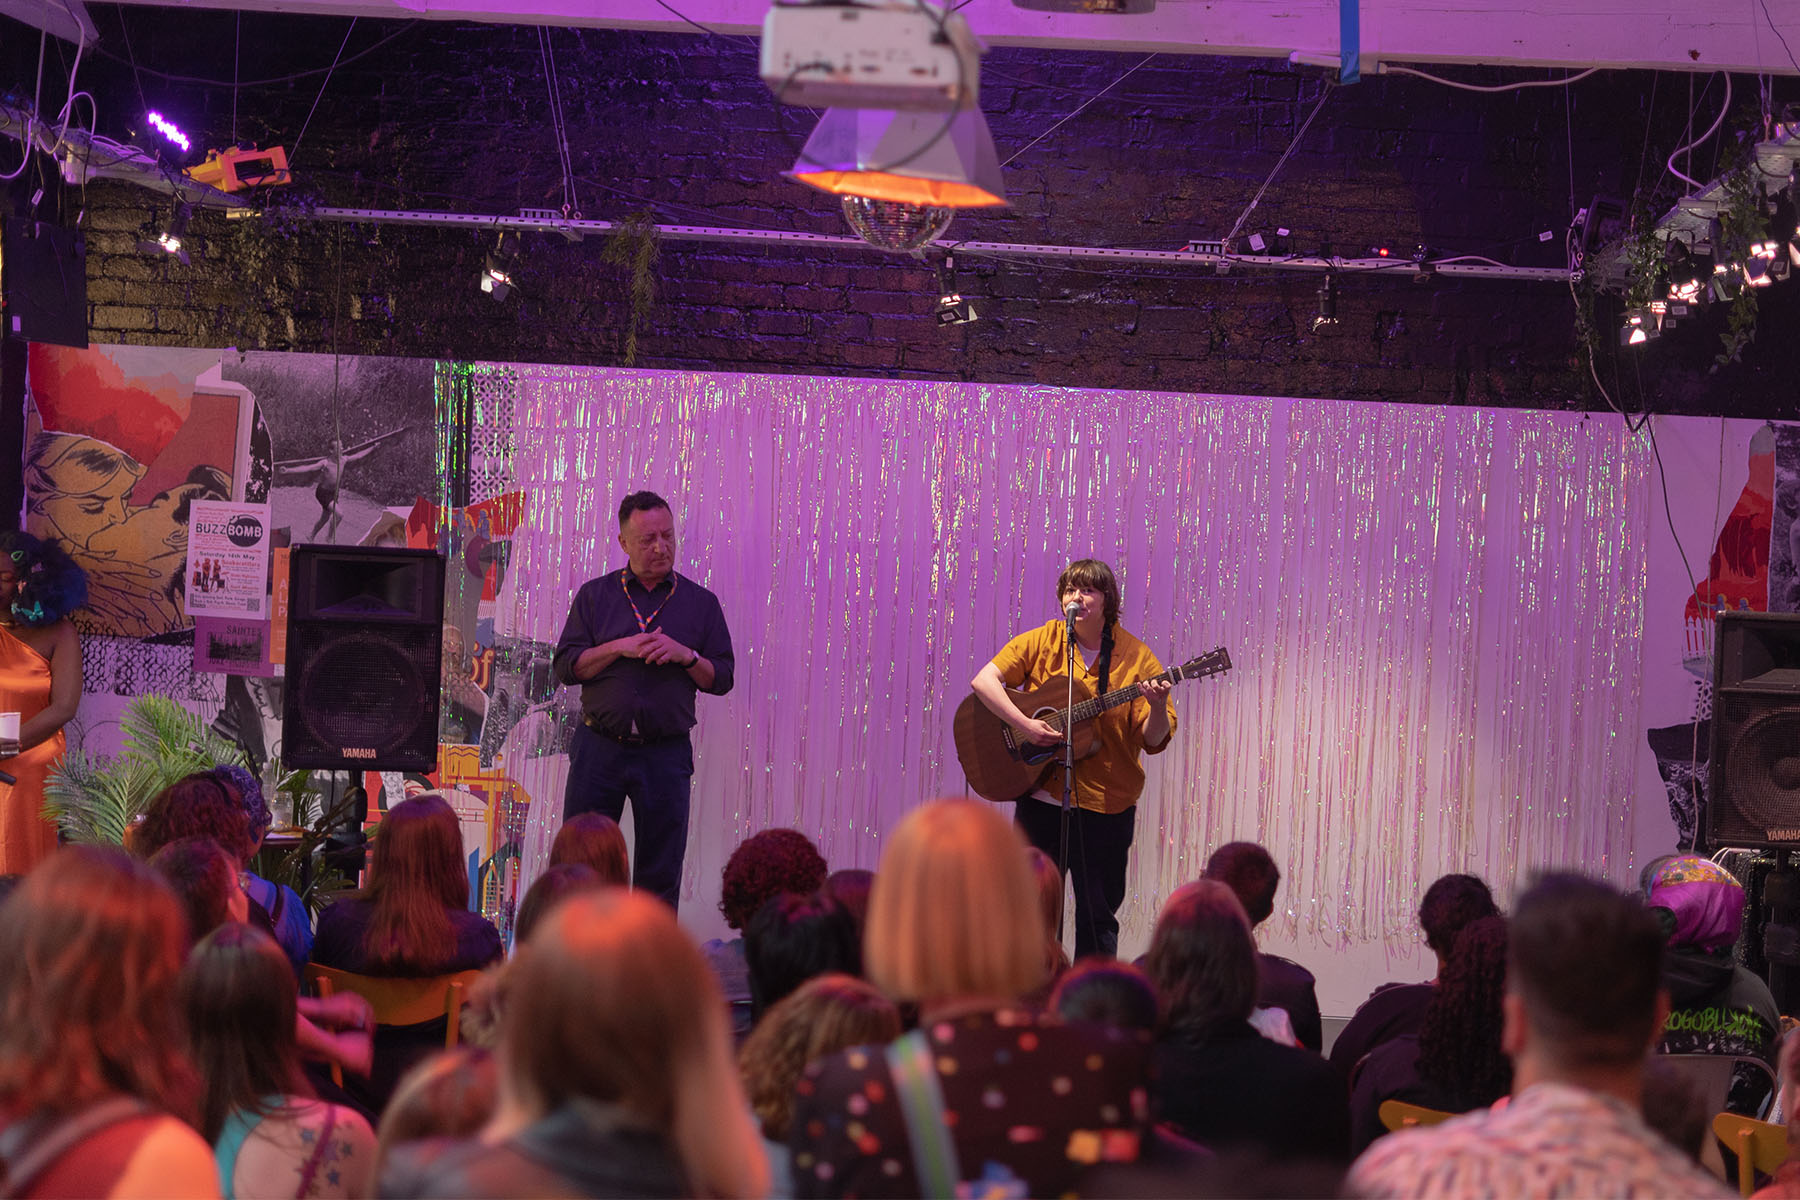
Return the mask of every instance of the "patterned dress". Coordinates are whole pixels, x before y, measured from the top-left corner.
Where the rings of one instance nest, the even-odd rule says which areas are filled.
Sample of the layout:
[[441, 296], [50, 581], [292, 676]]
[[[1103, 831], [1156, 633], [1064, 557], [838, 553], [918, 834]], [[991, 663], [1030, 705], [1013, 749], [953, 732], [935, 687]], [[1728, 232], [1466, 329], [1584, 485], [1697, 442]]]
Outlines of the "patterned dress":
[[[1084, 1171], [1095, 1164], [1135, 1161], [1148, 1123], [1148, 1041], [1136, 1035], [1097, 1027], [1066, 1025], [1016, 1010], [971, 1014], [923, 1024], [964, 1180], [983, 1180], [989, 1194], [1078, 1195]], [[796, 1111], [789, 1135], [796, 1196], [920, 1196], [909, 1136], [883, 1047], [858, 1047], [810, 1064], [797, 1085]]]

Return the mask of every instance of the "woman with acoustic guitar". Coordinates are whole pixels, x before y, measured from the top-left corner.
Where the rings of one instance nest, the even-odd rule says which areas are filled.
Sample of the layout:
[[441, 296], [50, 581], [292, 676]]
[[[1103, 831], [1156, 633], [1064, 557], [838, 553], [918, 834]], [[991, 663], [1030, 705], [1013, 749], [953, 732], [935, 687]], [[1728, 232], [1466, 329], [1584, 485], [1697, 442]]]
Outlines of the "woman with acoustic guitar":
[[[1173, 682], [1148, 646], [1117, 624], [1121, 593], [1111, 568], [1094, 559], [1071, 562], [1056, 582], [1064, 616], [1012, 638], [971, 682], [975, 697], [1009, 728], [1021, 759], [1037, 758], [1027, 745], [1053, 748], [1064, 741], [1061, 713], [1068, 705], [1068, 645], [1073, 636], [1075, 700], [1097, 710], [1086, 719], [1076, 711], [1074, 785], [1066, 865], [1073, 875], [1076, 904], [1076, 957], [1116, 953], [1117, 912], [1124, 899], [1129, 850], [1134, 837], [1135, 807], [1146, 781], [1140, 755], [1166, 750], [1178, 721], [1167, 696]], [[1063, 773], [1055, 753], [1040, 759], [1040, 776], [1012, 796], [988, 796], [992, 799], [1017, 799], [1016, 822], [1030, 843], [1057, 860], [1061, 842]], [[1031, 689], [1043, 702], [1023, 709], [1007, 689]], [[972, 784], [985, 795], [982, 781], [970, 770]]]

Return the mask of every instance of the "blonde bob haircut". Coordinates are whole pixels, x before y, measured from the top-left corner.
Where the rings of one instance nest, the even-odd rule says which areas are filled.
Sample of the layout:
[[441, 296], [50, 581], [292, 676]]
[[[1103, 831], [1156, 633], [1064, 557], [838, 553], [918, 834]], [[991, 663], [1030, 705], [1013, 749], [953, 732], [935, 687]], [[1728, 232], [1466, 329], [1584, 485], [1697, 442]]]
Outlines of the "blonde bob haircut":
[[998, 809], [977, 800], [953, 798], [936, 800], [908, 814], [888, 838], [874, 880], [865, 931], [865, 968], [870, 979], [898, 1001], [932, 1002], [967, 997], [1019, 997], [1040, 985], [1045, 978], [1044, 925], [1038, 886], [1021, 837]]

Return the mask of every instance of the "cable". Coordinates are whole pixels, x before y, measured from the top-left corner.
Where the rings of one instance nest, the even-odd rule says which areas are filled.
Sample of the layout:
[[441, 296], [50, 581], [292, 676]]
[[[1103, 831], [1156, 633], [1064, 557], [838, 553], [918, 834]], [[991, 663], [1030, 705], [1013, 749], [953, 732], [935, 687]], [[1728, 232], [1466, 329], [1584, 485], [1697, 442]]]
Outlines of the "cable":
[[564, 217], [580, 217], [574, 187], [574, 176], [571, 153], [569, 149], [566, 120], [561, 99], [559, 77], [557, 73], [547, 27], [537, 26], [541, 56], [550, 93], [552, 124], [562, 177]]
[[358, 18], [353, 17], [337, 54], [322, 83], [319, 91], [295, 141], [294, 146], [287, 156], [290, 170], [297, 159], [299, 150], [310, 122], [329, 85], [330, 79], [354, 30]]
[[1157, 53], [1153, 52], [1128, 69], [1099, 92], [1090, 97], [1072, 111], [1011, 155], [1000, 164], [1003, 169], [1016, 159], [1070, 120], [1077, 116], [1118, 84], [1157, 57]]
[[22, 123], [22, 161], [12, 173], [0, 174], [0, 181], [10, 181], [22, 176], [34, 159], [34, 149], [31, 125], [38, 120], [42, 74], [47, 51], [47, 24], [40, 31], [40, 50], [32, 106], [26, 119]]
[[1524, 81], [1501, 85], [1488, 86], [1463, 83], [1410, 68], [1383, 63], [1377, 67], [1377, 74], [1398, 74], [1414, 76], [1439, 84], [1461, 90], [1483, 93], [1499, 93], [1531, 88], [1564, 87], [1595, 74], [1603, 68], [1595, 67], [1559, 80]]
[[112, 61], [133, 67], [134, 72], [141, 71], [165, 82], [221, 88], [256, 88], [297, 82], [319, 75], [327, 75], [338, 66], [347, 66], [373, 54], [395, 40], [414, 30], [423, 21], [415, 20], [376, 42], [363, 51], [334, 63], [332, 67], [308, 69], [288, 75], [248, 81], [226, 81], [209, 78], [176, 74], [136, 65], [97, 46], [96, 52]]
[[1661, 71], [1653, 72], [1652, 89], [1646, 109], [1646, 124], [1640, 152], [1640, 165], [1632, 193], [1634, 200], [1642, 189], [1644, 169], [1647, 163], [1648, 145], [1650, 133], [1654, 120], [1654, 108]]
[[[1146, 107], [1164, 108], [1187, 112], [1238, 112], [1290, 106], [1292, 102], [1283, 100], [1249, 101], [1237, 104], [1198, 104], [1175, 99], [1158, 99], [1127, 94], [1119, 94], [1108, 97], [1115, 101]], [[1032, 89], [1085, 97], [1093, 96], [1091, 90], [1024, 78], [984, 64], [982, 71], [983, 79], [997, 79]], [[1053, 70], [1058, 64], [1046, 64]]]
[[1298, 146], [1332, 92], [1332, 86], [1328, 85], [1322, 90], [1319, 100], [1249, 203], [1239, 215], [1224, 240], [1228, 244], [1236, 236], [1251, 213], [1260, 202], [1267, 190]]
[[1678, 148], [1669, 155], [1666, 165], [1668, 171], [1695, 189], [1703, 188], [1703, 184], [1680, 171], [1674, 166], [1675, 158], [1684, 152], [1690, 152], [1689, 166], [1691, 166], [1691, 151], [1705, 142], [1718, 131], [1729, 109], [1732, 96], [1732, 85], [1730, 75], [1727, 71], [1724, 75], [1725, 92], [1719, 115], [1707, 131], [1685, 146]]
[[1800, 71], [1800, 61], [1796, 61], [1794, 54], [1769, 12], [1767, 0], [1759, 0], [1765, 19], [1780, 42], [1791, 64], [1795, 67], [1796, 71]]
[[242, 12], [236, 12], [234, 51], [234, 78], [232, 88], [232, 146], [238, 145], [238, 129], [237, 104], [240, 85], [238, 81], [241, 71], [241, 30]]
[[758, 47], [757, 40], [749, 35], [731, 35], [704, 25], [683, 13], [664, 0], [654, 0], [658, 5], [688, 25], [705, 34], [722, 40], [747, 42], [754, 48]]

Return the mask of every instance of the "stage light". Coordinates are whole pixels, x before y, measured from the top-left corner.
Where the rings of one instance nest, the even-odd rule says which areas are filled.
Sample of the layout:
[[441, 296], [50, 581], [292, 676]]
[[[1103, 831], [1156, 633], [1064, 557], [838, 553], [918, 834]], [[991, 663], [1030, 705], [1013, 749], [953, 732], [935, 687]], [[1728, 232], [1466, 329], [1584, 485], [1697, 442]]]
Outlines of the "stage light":
[[139, 239], [135, 248], [144, 253], [173, 255], [186, 266], [190, 260], [183, 243], [192, 212], [191, 206], [185, 202], [177, 201], [172, 212], [170, 219], [155, 238]]
[[518, 234], [509, 231], [500, 234], [495, 250], [487, 256], [480, 280], [481, 291], [492, 295], [497, 302], [503, 302], [512, 291], [519, 248]]
[[1338, 325], [1336, 278], [1335, 273], [1328, 271], [1317, 292], [1318, 302], [1318, 312], [1314, 319], [1312, 327], [1315, 333], [1328, 326]]
[[166, 141], [177, 148], [184, 154], [191, 149], [191, 140], [180, 128], [156, 111], [151, 111], [146, 114], [146, 120], [150, 127]]
[[1746, 287], [1764, 287], [1786, 278], [1789, 272], [1789, 260], [1786, 242], [1765, 241], [1751, 245], [1743, 267], [1743, 274]]
[[951, 113], [828, 108], [787, 176], [837, 195], [853, 195], [923, 207], [955, 208], [1001, 206], [1007, 203], [997, 153], [985, 119], [979, 108], [963, 107]]
[[1733, 299], [1741, 289], [1744, 280], [1742, 266], [1732, 263], [1716, 263], [1708, 285], [1713, 299], [1723, 302]]
[[1695, 253], [1687, 243], [1671, 237], [1666, 244], [1665, 253], [1669, 300], [1696, 305], [1704, 301], [1713, 272], [1713, 261], [1710, 255]]
[[1640, 345], [1660, 335], [1661, 331], [1661, 315], [1652, 307], [1626, 309], [1620, 333], [1621, 345]]
[[947, 254], [937, 273], [938, 287], [940, 293], [936, 309], [936, 321], [941, 326], [968, 324], [977, 320], [978, 316], [971, 301], [964, 298], [956, 288], [954, 256]]

